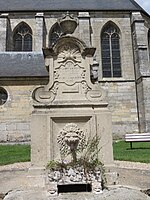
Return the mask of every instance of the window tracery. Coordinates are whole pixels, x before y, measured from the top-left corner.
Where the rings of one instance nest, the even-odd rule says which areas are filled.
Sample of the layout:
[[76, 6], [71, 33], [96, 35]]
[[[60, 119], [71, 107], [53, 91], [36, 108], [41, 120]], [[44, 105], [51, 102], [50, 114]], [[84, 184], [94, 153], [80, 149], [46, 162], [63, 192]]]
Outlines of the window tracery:
[[120, 49], [120, 39], [119, 32], [116, 26], [111, 23], [108, 23], [104, 28], [101, 35], [101, 40], [102, 58], [102, 71], [103, 77], [121, 77], [121, 66]]
[[61, 28], [57, 22], [52, 28], [50, 32], [49, 41], [50, 46], [53, 46], [63, 33], [61, 29]]
[[14, 40], [14, 51], [32, 51], [32, 31], [31, 29], [26, 23], [22, 22], [16, 29], [14, 33], [13, 42]]

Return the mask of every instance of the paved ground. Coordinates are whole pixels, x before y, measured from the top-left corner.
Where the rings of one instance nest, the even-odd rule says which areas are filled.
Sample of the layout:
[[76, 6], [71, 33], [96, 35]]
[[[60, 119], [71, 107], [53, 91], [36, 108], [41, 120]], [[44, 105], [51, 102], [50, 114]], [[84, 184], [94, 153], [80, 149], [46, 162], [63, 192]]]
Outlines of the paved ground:
[[45, 191], [35, 191], [31, 190], [25, 191], [14, 191], [8, 194], [4, 199], [5, 200], [78, 200], [101, 200], [150, 200], [150, 197], [149, 197], [141, 192], [132, 189], [124, 188], [115, 188], [117, 189], [113, 189], [105, 191], [101, 194], [83, 193], [72, 193], [62, 194], [58, 196], [52, 197], [50, 197], [48, 193]]
[[118, 180], [118, 184], [123, 185], [128, 185], [128, 186], [140, 188], [144, 190], [145, 189], [150, 189], [150, 164], [136, 163], [121, 161], [115, 161], [117, 167], [117, 171], [119, 175]]
[[[118, 188], [118, 185], [115, 191], [114, 190], [111, 192], [103, 194], [103, 197], [101, 196], [100, 200], [106, 199], [109, 200], [109, 197], [112, 192], [111, 198], [112, 196], [111, 200], [113, 200], [113, 195], [117, 193], [117, 197], [115, 196], [114, 195], [114, 200], [120, 199], [124, 200], [124, 197], [118, 196], [127, 192], [128, 193], [128, 188], [136, 189], [136, 196], [134, 190], [130, 190], [131, 194], [130, 195], [131, 198], [133, 194], [136, 198], [137, 193], [140, 189], [145, 190], [150, 189], [150, 164], [133, 163], [116, 161], [115, 163], [117, 168], [117, 172], [119, 173], [118, 182], [119, 185], [123, 185], [125, 187], [123, 188]], [[38, 194], [34, 192], [36, 191], [26, 191], [24, 190], [27, 190], [27, 180], [26, 178], [30, 164], [31, 163], [20, 163], [18, 164], [11, 165], [5, 166], [1, 166], [0, 169], [0, 194], [5, 194], [10, 192], [6, 199], [5, 197], [5, 200], [19, 200], [21, 199], [26, 200], [26, 199], [30, 200], [30, 199], [27, 194], [31, 193], [32, 199], [33, 200], [38, 200], [38, 199], [42, 200], [46, 199], [46, 196], [45, 198], [40, 195], [47, 195], [47, 194], [39, 191], [40, 193]], [[100, 199], [94, 196], [91, 196], [90, 199], [88, 197], [89, 194], [84, 197], [80, 194], [80, 198], [77, 199], [99, 200], [97, 199]], [[72, 200], [77, 198], [78, 197], [74, 195], [68, 197], [64, 195], [58, 200], [63, 199], [61, 200], [65, 199]], [[24, 195], [24, 198], [19, 199], [18, 194], [19, 190], [20, 191], [20, 195]], [[49, 199], [58, 199], [56, 198], [48, 198]], [[22, 193], [22, 190], [25, 191], [24, 193]], [[143, 196], [141, 196], [141, 199], [143, 199]], [[145, 196], [146, 200], [148, 196]], [[130, 200], [128, 197], [126, 200]], [[15, 194], [17, 196], [15, 199]], [[14, 195], [12, 198], [11, 195]], [[2, 199], [0, 196], [0, 200]]]

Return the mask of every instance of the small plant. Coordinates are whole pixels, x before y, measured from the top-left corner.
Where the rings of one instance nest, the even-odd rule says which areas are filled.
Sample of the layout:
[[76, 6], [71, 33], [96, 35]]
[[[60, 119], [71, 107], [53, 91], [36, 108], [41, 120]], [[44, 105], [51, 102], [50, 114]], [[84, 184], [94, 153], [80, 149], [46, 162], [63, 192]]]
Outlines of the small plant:
[[52, 160], [48, 162], [50, 163], [47, 164], [47, 168], [51, 170], [60, 170], [59, 164], [61, 164], [59, 162]]
[[82, 153], [81, 151], [81, 156], [78, 160], [78, 161], [82, 167], [83, 165], [84, 171], [84, 173], [87, 174], [91, 171], [93, 171], [95, 174], [98, 171], [102, 172], [101, 173], [101, 177], [103, 186], [104, 188], [104, 184], [106, 184], [105, 170], [104, 165], [98, 158], [98, 155], [102, 147], [99, 147], [100, 139], [101, 138], [97, 136], [97, 135], [92, 138], [88, 138], [87, 142], [85, 144], [85, 148], [84, 146]]
[[80, 158], [78, 160], [84, 167], [85, 171], [93, 170], [101, 164], [101, 163], [98, 159], [98, 153], [100, 152], [101, 148], [99, 148], [99, 146], [100, 138], [97, 136], [95, 136], [91, 139], [90, 137], [87, 141], [84, 146], [82, 150]]
[[[98, 158], [98, 153], [100, 152], [101, 148], [99, 147], [100, 137], [96, 136], [92, 137], [94, 138], [88, 138], [88, 140], [83, 144], [82, 148], [78, 149], [75, 150], [74, 155], [72, 153], [71, 149], [66, 152], [65, 155], [63, 153], [63, 158], [69, 156], [67, 155], [71, 155], [72, 158], [71, 161], [67, 161], [64, 159], [61, 160], [63, 161], [50, 161], [47, 166], [47, 168], [53, 171], [58, 171], [62, 172], [65, 170], [69, 170], [70, 168], [75, 169], [79, 169], [79, 170], [83, 169], [84, 175], [86, 177], [88, 177], [91, 172], [96, 175], [97, 172], [99, 171], [101, 174], [102, 187], [104, 188], [105, 183], [106, 185], [105, 171], [104, 166], [100, 160]], [[76, 155], [76, 158], [73, 156]]]

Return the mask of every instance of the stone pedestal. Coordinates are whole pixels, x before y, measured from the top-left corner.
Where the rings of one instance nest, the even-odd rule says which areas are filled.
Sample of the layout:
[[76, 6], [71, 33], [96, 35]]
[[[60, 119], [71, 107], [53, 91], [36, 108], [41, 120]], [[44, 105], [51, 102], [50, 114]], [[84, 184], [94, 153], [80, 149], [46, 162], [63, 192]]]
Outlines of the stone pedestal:
[[107, 108], [106, 104], [92, 103], [79, 105], [74, 103], [74, 105], [64, 104], [53, 105], [42, 108], [42, 107], [36, 109], [32, 116], [32, 139], [31, 137], [32, 143], [32, 152], [31, 157], [32, 163], [36, 166], [41, 166], [47, 165], [48, 161], [57, 159], [60, 160], [60, 154], [59, 147], [57, 141], [58, 136], [60, 131], [64, 128], [66, 124], [73, 123], [77, 124], [78, 127], [84, 131], [86, 139], [87, 138], [97, 135], [100, 137], [100, 144], [101, 150], [99, 155], [99, 159], [106, 165], [110, 165], [113, 164], [112, 144], [111, 127], [111, 117], [110, 113]]

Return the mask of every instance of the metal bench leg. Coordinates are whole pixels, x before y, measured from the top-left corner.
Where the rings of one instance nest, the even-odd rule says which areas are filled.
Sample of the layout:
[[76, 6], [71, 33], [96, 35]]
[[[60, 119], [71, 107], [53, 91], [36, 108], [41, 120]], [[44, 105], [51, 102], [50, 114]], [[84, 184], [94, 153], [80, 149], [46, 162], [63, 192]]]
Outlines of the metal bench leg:
[[130, 142], [130, 147], [132, 150], [132, 142]]

